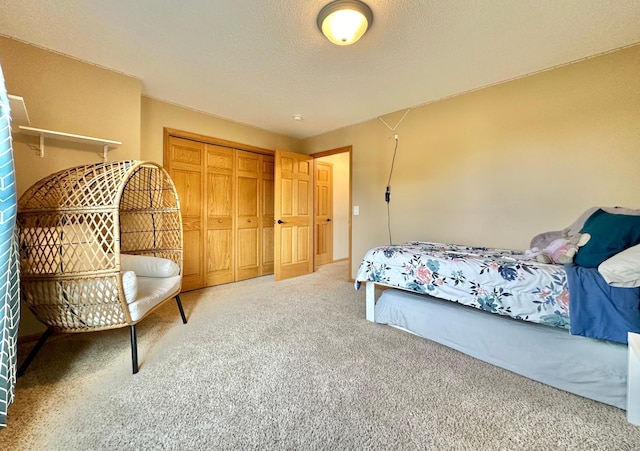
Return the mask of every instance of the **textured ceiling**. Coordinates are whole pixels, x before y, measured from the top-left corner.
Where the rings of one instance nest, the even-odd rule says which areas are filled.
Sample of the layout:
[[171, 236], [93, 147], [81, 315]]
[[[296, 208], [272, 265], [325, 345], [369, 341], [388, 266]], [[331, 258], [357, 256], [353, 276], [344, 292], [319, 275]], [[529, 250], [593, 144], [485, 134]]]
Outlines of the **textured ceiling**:
[[[0, 34], [24, 41], [139, 78], [145, 95], [297, 138], [306, 138], [386, 114], [640, 42], [640, 0], [365, 0], [374, 13], [373, 26], [356, 45], [341, 47], [330, 44], [316, 27], [316, 14], [330, 0], [4, 0], [0, 1]], [[302, 115], [303, 121], [295, 122], [292, 115]]]

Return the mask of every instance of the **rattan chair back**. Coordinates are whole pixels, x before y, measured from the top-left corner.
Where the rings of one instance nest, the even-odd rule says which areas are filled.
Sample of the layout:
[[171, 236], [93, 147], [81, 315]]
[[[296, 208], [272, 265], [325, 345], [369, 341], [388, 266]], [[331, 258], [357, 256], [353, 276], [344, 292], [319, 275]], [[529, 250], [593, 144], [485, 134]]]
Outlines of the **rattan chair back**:
[[21, 197], [18, 203], [18, 218], [22, 299], [40, 322], [57, 332], [81, 332], [116, 328], [134, 324], [128, 309], [123, 290], [120, 256], [124, 253], [168, 258], [178, 264], [182, 275], [183, 255], [183, 236], [179, 202], [175, 187], [168, 173], [157, 163], [128, 160], [93, 164], [71, 168], [51, 175], [34, 184]]

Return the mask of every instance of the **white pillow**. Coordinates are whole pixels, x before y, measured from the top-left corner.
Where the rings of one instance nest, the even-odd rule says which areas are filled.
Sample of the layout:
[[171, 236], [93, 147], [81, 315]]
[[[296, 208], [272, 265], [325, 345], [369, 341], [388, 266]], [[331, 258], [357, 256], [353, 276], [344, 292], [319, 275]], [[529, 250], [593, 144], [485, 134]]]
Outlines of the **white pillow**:
[[139, 255], [121, 254], [121, 267], [122, 271], [134, 271], [137, 276], [146, 277], [156, 277], [161, 278], [177, 276], [180, 272], [179, 266], [171, 260], [164, 258], [149, 256]]
[[131, 271], [124, 271], [122, 274], [123, 291], [124, 291], [126, 302], [129, 304], [133, 303], [136, 300], [138, 291], [138, 283], [137, 278], [135, 272]]
[[640, 243], [627, 249], [611, 257], [603, 262], [598, 266], [598, 270], [609, 285], [616, 287], [626, 287], [624, 288], [640, 287]]

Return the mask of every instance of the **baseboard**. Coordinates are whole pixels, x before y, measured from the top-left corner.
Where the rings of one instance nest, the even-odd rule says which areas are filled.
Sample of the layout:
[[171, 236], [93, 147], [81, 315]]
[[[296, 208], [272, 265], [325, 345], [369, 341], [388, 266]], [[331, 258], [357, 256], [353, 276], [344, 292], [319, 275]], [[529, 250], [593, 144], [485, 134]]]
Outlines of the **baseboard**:
[[35, 342], [43, 335], [41, 334], [45, 332], [44, 331], [40, 333], [26, 335], [18, 337], [18, 346], [19, 346]]

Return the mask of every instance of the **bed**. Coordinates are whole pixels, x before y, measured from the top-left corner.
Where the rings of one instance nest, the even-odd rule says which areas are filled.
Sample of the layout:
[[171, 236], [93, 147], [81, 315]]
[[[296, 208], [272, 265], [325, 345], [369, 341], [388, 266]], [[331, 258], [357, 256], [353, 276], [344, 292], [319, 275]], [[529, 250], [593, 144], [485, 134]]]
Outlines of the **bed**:
[[[628, 376], [629, 338], [640, 330], [640, 210], [595, 207], [586, 211], [570, 226], [562, 230], [536, 235], [531, 241], [532, 247], [525, 251], [416, 241], [370, 249], [365, 255], [356, 275], [356, 288], [366, 282], [366, 318], [371, 321], [391, 325], [454, 348], [473, 356], [557, 388], [627, 410], [628, 416], [640, 408], [640, 399], [630, 399], [631, 388], [639, 383]], [[532, 251], [542, 249], [554, 240], [577, 233], [588, 233], [591, 239], [575, 253], [575, 262], [563, 264], [544, 262]], [[619, 230], [624, 237], [613, 245]]]

